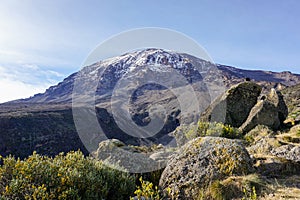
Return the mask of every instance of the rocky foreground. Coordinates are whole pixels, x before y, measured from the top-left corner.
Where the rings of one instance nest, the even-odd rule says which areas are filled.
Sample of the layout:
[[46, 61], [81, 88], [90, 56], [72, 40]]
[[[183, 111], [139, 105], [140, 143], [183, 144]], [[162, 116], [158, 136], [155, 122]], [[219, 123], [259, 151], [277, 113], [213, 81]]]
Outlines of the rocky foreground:
[[[159, 185], [162, 199], [294, 199], [300, 199], [300, 127], [297, 120], [292, 123], [284, 120], [290, 115], [282, 93], [273, 89], [263, 94], [261, 87], [255, 83], [249, 82], [244, 82], [233, 87], [213, 103], [202, 116], [196, 128], [192, 126], [178, 129], [171, 134], [176, 136], [178, 148], [174, 148], [162, 146], [153, 146], [152, 148], [128, 146], [117, 140], [106, 141], [99, 144], [99, 148], [95, 153], [96, 157], [121, 169], [130, 171], [133, 167], [127, 164], [132, 162], [155, 166], [159, 170], [162, 165], [164, 170], [160, 176]], [[216, 118], [214, 123], [204, 120], [211, 120], [211, 116], [217, 116], [214, 112], [219, 112], [221, 105], [226, 114], [224, 119]], [[102, 152], [111, 152], [112, 149], [124, 153], [106, 154]], [[132, 156], [138, 153], [140, 157]], [[225, 102], [227, 106], [223, 107]]]
[[[160, 199], [299, 199], [300, 125], [300, 75], [287, 72], [275, 72], [243, 70], [228, 66], [214, 64], [189, 55], [160, 49], [145, 49], [94, 63], [71, 75], [55, 86], [50, 87], [46, 92], [29, 98], [6, 103], [0, 105], [0, 155], [5, 156], [12, 155], [25, 159], [35, 151], [39, 154], [49, 156], [50, 163], [48, 167], [52, 167], [50, 158], [70, 151], [80, 149], [86, 157], [91, 153], [104, 164], [122, 171], [133, 173], [146, 173], [149, 180], [159, 187]], [[121, 108], [120, 103], [128, 101], [121, 98], [129, 91], [133, 92], [129, 105], [125, 104], [124, 109], [130, 109], [130, 115], [134, 123], [142, 127], [148, 125], [151, 121], [149, 110], [154, 105], [164, 106], [166, 112], [166, 120], [161, 130], [152, 137], [142, 138], [127, 134], [119, 127], [114, 118], [112, 107]], [[92, 136], [88, 145], [82, 143], [74, 122], [74, 107], [96, 118], [106, 136], [104, 140], [88, 121], [82, 117], [78, 121], [84, 121], [82, 128], [88, 136]], [[186, 86], [192, 86], [198, 101], [199, 110], [182, 109], [179, 99], [184, 103], [189, 93], [185, 90]], [[74, 92], [78, 101], [95, 99], [96, 105], [82, 108], [80, 104], [73, 106]], [[112, 100], [115, 89], [121, 81], [126, 84], [124, 92]], [[6, 191], [6, 184], [1, 185], [3, 190], [13, 195], [18, 189]], [[136, 198], [150, 194], [139, 189]], [[14, 186], [20, 176], [17, 173], [10, 186]], [[91, 86], [95, 86], [93, 91], [85, 90]], [[154, 81], [155, 83], [143, 84], [147, 81]], [[189, 108], [195, 103], [185, 104]], [[121, 120], [124, 125], [129, 120]], [[106, 191], [99, 191], [102, 195]], [[107, 194], [101, 198], [106, 199]], [[175, 95], [172, 91], [178, 91]], [[67, 167], [62, 169], [68, 171]], [[89, 176], [88, 180], [94, 178]], [[87, 148], [91, 146], [93, 150]]]

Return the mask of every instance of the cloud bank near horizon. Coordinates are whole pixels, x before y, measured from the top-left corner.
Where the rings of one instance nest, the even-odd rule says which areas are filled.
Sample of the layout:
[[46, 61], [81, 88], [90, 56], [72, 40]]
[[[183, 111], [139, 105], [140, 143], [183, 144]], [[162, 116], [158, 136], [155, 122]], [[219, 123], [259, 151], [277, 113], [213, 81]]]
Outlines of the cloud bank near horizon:
[[3, 103], [9, 101], [23, 98], [27, 98], [35, 94], [44, 92], [50, 86], [55, 84], [59, 81], [65, 77], [61, 74], [55, 71], [43, 69], [36, 65], [21, 65], [17, 66], [8, 68], [9, 67], [0, 66], [0, 95], [1, 93], [0, 99], [0, 103]]

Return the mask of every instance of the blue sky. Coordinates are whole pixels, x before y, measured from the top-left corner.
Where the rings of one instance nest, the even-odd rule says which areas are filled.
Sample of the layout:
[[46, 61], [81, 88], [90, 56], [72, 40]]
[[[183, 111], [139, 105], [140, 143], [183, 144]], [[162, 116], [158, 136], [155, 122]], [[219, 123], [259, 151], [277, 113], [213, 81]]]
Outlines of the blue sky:
[[146, 27], [159, 27], [173, 29], [191, 37], [204, 47], [216, 63], [225, 64], [247, 69], [259, 69], [275, 71], [291, 71], [300, 74], [300, 13], [300, 1], [294, 0], [255, 0], [251, 1], [237, 0], [180, 0], [176, 1], [167, 0], [163, 1], [159, 0], [146, 1], [138, 0], [118, 1], [114, 0], [98, 1], [89, 0], [85, 1], [73, 0], [2, 0], [0, 6], [0, 102], [14, 99], [27, 97], [38, 92], [42, 92], [51, 85], [55, 84], [68, 75], [80, 69], [85, 59], [96, 46], [111, 36], [130, 29]]

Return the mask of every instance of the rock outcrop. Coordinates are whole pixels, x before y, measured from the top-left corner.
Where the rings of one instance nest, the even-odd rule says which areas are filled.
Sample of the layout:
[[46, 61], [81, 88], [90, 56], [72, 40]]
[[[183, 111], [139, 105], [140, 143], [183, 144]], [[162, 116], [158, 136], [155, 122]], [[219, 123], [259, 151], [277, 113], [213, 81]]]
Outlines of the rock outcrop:
[[172, 154], [172, 152], [167, 152], [160, 149], [156, 152], [152, 152], [146, 153], [139, 150], [139, 149], [132, 146], [127, 146], [122, 142], [116, 139], [109, 139], [99, 143], [99, 147], [96, 151], [91, 154], [95, 157], [102, 161], [109, 166], [116, 169], [133, 173], [141, 173], [155, 171], [159, 170], [162, 168], [164, 168], [168, 159]]
[[228, 90], [221, 96], [210, 106], [208, 108], [202, 115], [200, 119], [204, 121], [221, 122], [225, 124], [229, 124], [235, 127], [241, 126], [247, 119], [250, 112], [253, 107], [257, 102], [257, 100], [261, 93], [262, 87], [257, 84], [253, 82], [244, 82], [234, 86]]
[[288, 115], [288, 109], [285, 102], [282, 94], [278, 91], [276, 91], [273, 87], [268, 95], [262, 95], [262, 87], [256, 83], [246, 81], [248, 82], [241, 83], [234, 86], [221, 96], [213, 103], [210, 105], [200, 118], [201, 121], [220, 122], [224, 123], [240, 129], [244, 133], [248, 132], [254, 128], [258, 125], [265, 125], [275, 130], [281, 126]]
[[282, 95], [279, 91], [275, 91], [275, 89], [271, 89], [271, 92], [266, 96], [262, 96], [260, 100], [258, 100], [257, 104], [253, 107], [246, 121], [240, 126], [240, 130], [243, 132], [247, 132], [251, 130], [258, 125], [265, 125], [275, 130], [279, 128], [288, 115], [288, 109], [283, 99]]
[[199, 194], [200, 189], [208, 186], [213, 180], [219, 180], [232, 175], [243, 175], [252, 171], [252, 162], [248, 153], [244, 147], [235, 140], [216, 137], [206, 137], [202, 138], [197, 138], [189, 142], [180, 149], [177, 154], [173, 155], [162, 174], [160, 181], [160, 187], [173, 199], [195, 199]]

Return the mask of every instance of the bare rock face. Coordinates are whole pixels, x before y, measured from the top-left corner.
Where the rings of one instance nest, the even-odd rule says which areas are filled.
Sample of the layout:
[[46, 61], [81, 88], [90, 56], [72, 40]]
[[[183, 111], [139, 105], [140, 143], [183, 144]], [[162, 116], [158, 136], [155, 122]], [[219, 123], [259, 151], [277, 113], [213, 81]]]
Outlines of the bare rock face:
[[276, 93], [275, 89], [271, 89], [271, 91], [267, 96], [263, 96], [252, 109], [247, 119], [240, 128], [241, 131], [246, 132], [250, 131], [251, 130], [258, 125], [265, 125], [275, 130], [278, 129], [283, 122], [286, 118], [288, 114], [288, 109], [283, 99], [283, 98], [282, 94], [278, 91]]
[[281, 123], [287, 118], [288, 114], [288, 108], [284, 100], [284, 98], [281, 92], [279, 91], [274, 90], [276, 89], [271, 89], [271, 90], [268, 96], [267, 97], [268, 100], [273, 103], [278, 110], [278, 117]]
[[247, 132], [251, 130], [256, 126], [260, 124], [265, 125], [272, 128], [273, 129], [277, 129], [280, 125], [280, 121], [278, 117], [278, 110], [275, 106], [275, 105], [268, 101], [262, 100], [260, 100], [252, 109], [246, 121], [240, 128], [241, 131], [246, 132]]
[[168, 163], [166, 168], [163, 172], [160, 181], [160, 186], [167, 196], [168, 196], [172, 199], [196, 199], [199, 195], [199, 190], [208, 186], [213, 180], [219, 180], [232, 175], [241, 175], [249, 173], [252, 169], [252, 162], [248, 153], [244, 147], [235, 140], [225, 139], [227, 138], [211, 137], [205, 137], [203, 138], [197, 138], [189, 142], [180, 149], [178, 153], [172, 156]]
[[288, 160], [296, 162], [300, 162], [300, 146], [296, 146], [291, 144], [287, 145], [284, 145], [277, 148], [271, 151], [271, 153], [275, 156], [282, 158], [284, 158]]
[[257, 102], [257, 100], [261, 93], [262, 87], [257, 84], [253, 82], [245, 82], [238, 84], [229, 89], [226, 93], [221, 96], [202, 114], [201, 119], [204, 121], [221, 122], [232, 125], [234, 127], [238, 127], [242, 125], [247, 119], [250, 112], [253, 107]]
[[256, 83], [247, 81], [234, 86], [230, 89], [226, 91], [226, 93], [219, 97], [215, 102], [211, 104], [201, 116], [200, 120], [204, 121], [219, 122], [233, 126], [239, 128], [243, 132], [248, 132], [254, 128], [258, 125], [265, 125], [275, 130], [281, 126], [288, 115], [288, 109], [285, 102], [282, 94], [278, 91], [273, 88], [267, 95], [262, 95], [262, 87]]

